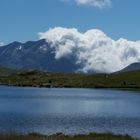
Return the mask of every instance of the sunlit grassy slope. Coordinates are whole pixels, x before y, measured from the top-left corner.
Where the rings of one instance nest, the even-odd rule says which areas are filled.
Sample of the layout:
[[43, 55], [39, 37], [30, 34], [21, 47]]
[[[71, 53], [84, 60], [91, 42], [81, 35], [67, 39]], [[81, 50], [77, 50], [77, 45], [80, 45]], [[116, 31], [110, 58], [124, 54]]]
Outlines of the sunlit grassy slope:
[[37, 134], [21, 135], [0, 135], [0, 139], [3, 140], [135, 140], [129, 136], [125, 135], [127, 136], [118, 135], [108, 134], [100, 134], [92, 133], [88, 135], [84, 135], [70, 136], [66, 136], [62, 134], [59, 135], [45, 136]]
[[20, 70], [16, 71], [1, 67], [0, 70], [0, 83], [3, 84], [7, 85], [24, 86], [51, 87], [73, 87], [92, 88], [140, 88], [140, 71], [126, 72], [122, 73], [106, 74], [89, 74], [91, 75], [86, 74], [82, 74], [58, 73], [54, 73], [38, 71], [35, 70], [21, 71]]

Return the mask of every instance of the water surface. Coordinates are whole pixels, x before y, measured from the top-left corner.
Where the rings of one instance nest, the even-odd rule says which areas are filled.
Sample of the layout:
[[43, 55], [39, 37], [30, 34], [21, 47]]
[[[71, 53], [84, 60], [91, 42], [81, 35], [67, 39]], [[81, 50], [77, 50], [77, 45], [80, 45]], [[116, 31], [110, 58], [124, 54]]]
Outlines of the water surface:
[[94, 132], [110, 132], [122, 134], [127, 134], [138, 137], [140, 138], [140, 91], [125, 91], [117, 90], [77, 89], [61, 89], [31, 88], [5, 87], [0, 87], [0, 133], [24, 133], [35, 132], [45, 134], [53, 134], [57, 132], [62, 132], [68, 134], [74, 134]]

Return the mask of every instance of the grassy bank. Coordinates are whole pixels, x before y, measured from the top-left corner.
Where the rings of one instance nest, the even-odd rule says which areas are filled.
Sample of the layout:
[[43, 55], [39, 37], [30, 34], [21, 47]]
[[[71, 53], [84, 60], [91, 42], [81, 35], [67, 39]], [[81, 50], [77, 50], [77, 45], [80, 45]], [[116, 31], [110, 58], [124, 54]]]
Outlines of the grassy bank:
[[61, 134], [58, 134], [50, 136], [41, 135], [37, 134], [21, 135], [0, 135], [0, 140], [137, 140], [127, 135], [125, 136], [120, 135], [106, 134], [101, 134], [93, 133], [86, 135], [69, 136], [64, 135], [60, 133]]
[[40, 71], [32, 70], [25, 71], [21, 70], [12, 70], [7, 68], [1, 67], [0, 68], [0, 84], [6, 85], [23, 86], [43, 87], [70, 87], [89, 88], [125, 88], [140, 89], [140, 71], [126, 72], [122, 73], [106, 74], [73, 74], [75, 73], [70, 74], [66, 73], [53, 73]]
[[107, 74], [92, 74], [88, 75], [84, 74], [75, 74], [57, 73], [53, 73], [37, 71], [32, 70], [28, 71], [15, 71], [8, 69], [7, 68], [4, 72], [4, 67], [1, 71], [0, 69], [0, 84], [6, 85], [23, 86], [43, 87], [71, 87], [78, 88], [76, 87], [83, 88], [125, 88], [136, 89], [140, 89], [140, 71], [128, 72], [123, 73]]

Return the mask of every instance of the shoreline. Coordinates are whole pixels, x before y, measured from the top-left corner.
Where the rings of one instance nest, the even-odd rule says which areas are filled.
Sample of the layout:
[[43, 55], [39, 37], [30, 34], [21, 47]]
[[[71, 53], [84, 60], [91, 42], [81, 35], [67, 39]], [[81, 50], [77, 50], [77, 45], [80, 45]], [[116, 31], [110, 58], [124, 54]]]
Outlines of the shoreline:
[[35, 85], [37, 86], [33, 85], [23, 85], [9, 84], [1, 84], [0, 82], [0, 86], [9, 87], [18, 87], [25, 88], [23, 87], [28, 88], [28, 87], [31, 88], [43, 88], [58, 89], [56, 88], [64, 89], [62, 88], [68, 89], [69, 87], [69, 89], [73, 88], [78, 89], [102, 89], [107, 90], [105, 89], [110, 90], [117, 90], [132, 91], [140, 91], [140, 87], [80, 87], [76, 86], [78, 87], [72, 86], [49, 86]]
[[70, 135], [65, 135], [62, 133], [58, 133], [51, 135], [43, 135], [36, 133], [31, 133], [27, 134], [0, 134], [0, 139], [3, 140], [139, 140], [136, 138], [134, 138], [128, 135], [123, 135], [108, 133], [90, 133], [86, 135], [82, 135], [82, 134], [72, 136]]

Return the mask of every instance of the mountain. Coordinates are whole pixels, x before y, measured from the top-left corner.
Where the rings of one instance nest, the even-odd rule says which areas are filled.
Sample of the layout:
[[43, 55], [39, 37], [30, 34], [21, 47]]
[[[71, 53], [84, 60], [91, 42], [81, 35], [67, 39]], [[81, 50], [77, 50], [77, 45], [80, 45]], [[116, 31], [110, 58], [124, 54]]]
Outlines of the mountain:
[[[4, 46], [0, 47], [0, 66], [6, 67], [14, 69], [36, 70], [38, 70], [52, 72], [64, 72], [69, 73], [78, 72], [76, 71], [82, 68], [82, 63], [81, 65], [76, 63], [77, 61], [76, 57], [77, 57], [75, 53], [71, 54], [70, 56], [62, 57], [58, 59], [55, 58], [56, 54], [55, 53], [56, 50], [44, 39], [36, 41], [29, 41], [24, 43], [18, 42], [14, 42]], [[136, 63], [132, 64], [120, 71], [118, 72], [124, 72], [131, 71], [140, 70], [140, 63]], [[98, 70], [97, 72], [93, 71], [87, 73], [98, 73]]]
[[132, 64], [131, 64], [120, 71], [118, 72], [128, 72], [140, 70], [140, 63], [134, 63]]
[[54, 50], [46, 40], [42, 39], [43, 40], [35, 41], [29, 41], [25, 43], [18, 42], [14, 42], [2, 47], [0, 47], [0, 65], [11, 68], [18, 69], [33, 69], [49, 71], [54, 72], [74, 72], [80, 68], [80, 65], [76, 64], [75, 63], [75, 56], [65, 57], [66, 58], [55, 59], [55, 55]]
[[18, 72], [18, 71], [8, 68], [1, 66], [0, 67], [0, 76], [7, 76], [14, 73]]

